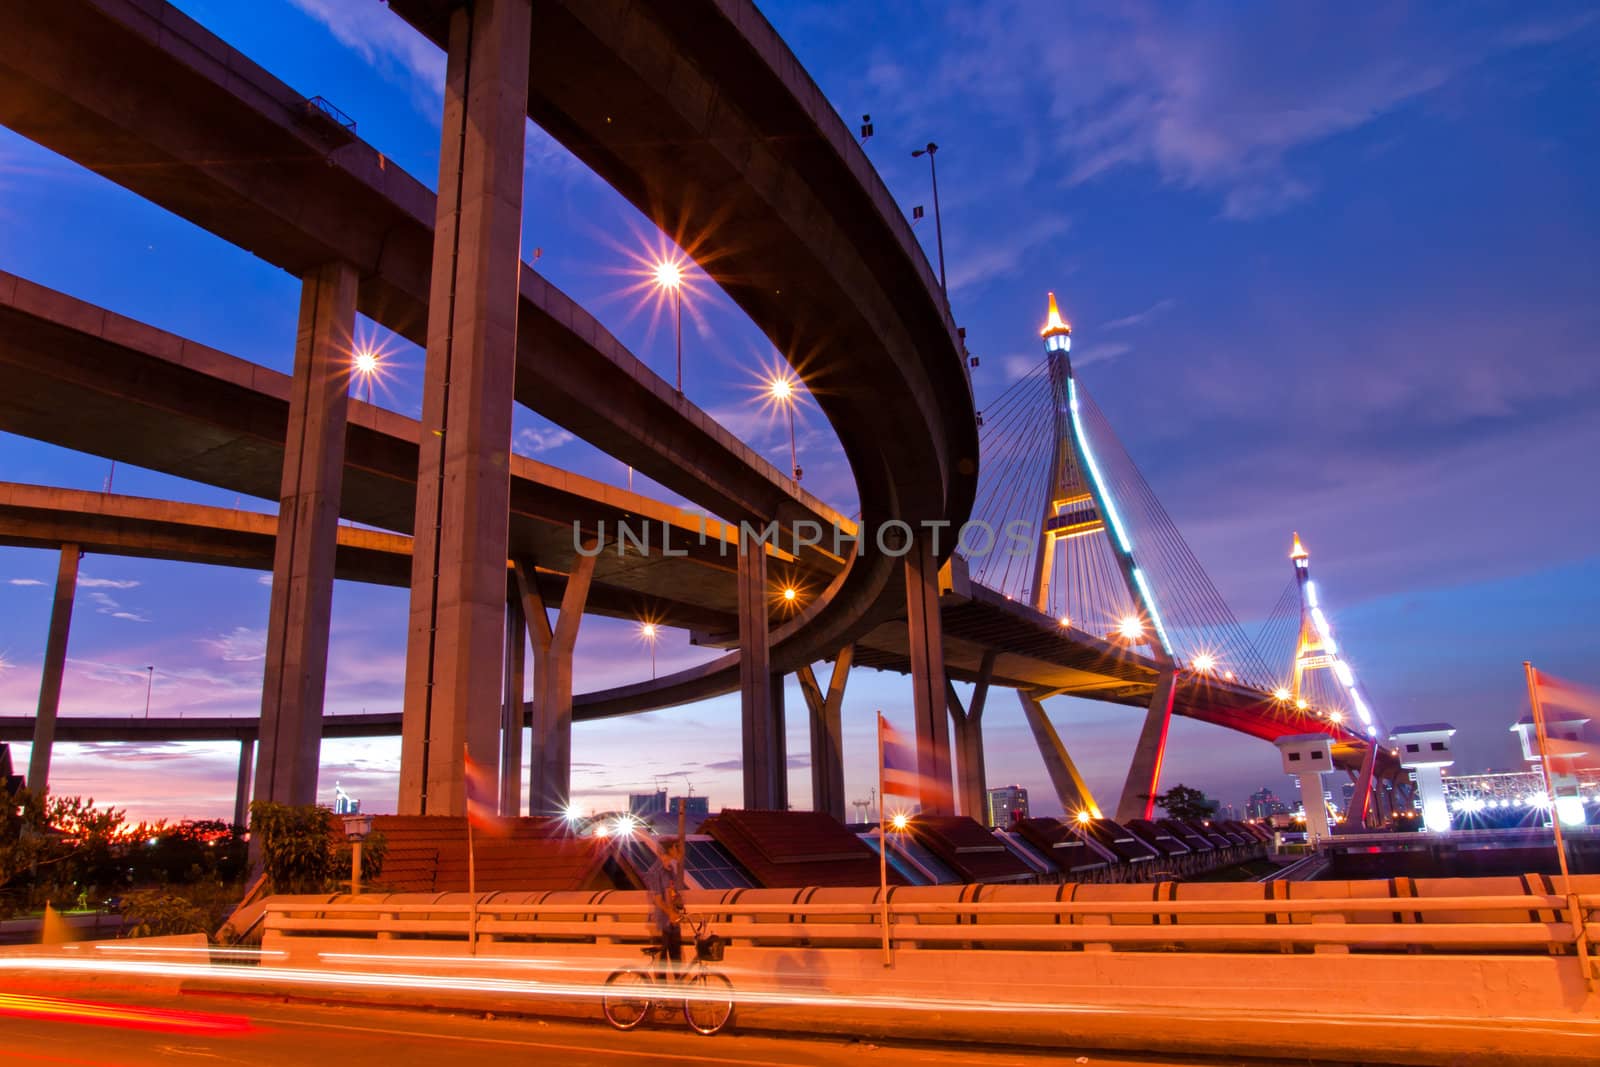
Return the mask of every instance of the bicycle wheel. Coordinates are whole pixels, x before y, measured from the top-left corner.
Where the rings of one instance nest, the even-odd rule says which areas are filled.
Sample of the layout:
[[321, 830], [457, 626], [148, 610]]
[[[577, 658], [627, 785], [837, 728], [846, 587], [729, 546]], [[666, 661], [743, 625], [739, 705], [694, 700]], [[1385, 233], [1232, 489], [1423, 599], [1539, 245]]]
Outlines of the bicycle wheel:
[[627, 1031], [636, 1028], [649, 1017], [652, 1005], [651, 998], [655, 983], [649, 974], [636, 970], [623, 970], [611, 973], [606, 980], [602, 1003], [604, 1015], [609, 1023], [618, 1030]]
[[729, 979], [720, 973], [700, 970], [683, 978], [684, 1016], [689, 1026], [702, 1035], [713, 1035], [728, 1026], [734, 1013], [733, 987]]

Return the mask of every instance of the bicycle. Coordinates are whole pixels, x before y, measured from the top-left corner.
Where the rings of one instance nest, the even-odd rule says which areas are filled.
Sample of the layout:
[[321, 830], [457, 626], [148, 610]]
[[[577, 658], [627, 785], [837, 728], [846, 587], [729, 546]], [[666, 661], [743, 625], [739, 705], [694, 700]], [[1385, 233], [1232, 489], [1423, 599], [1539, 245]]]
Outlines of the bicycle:
[[[615, 971], [606, 979], [602, 1005], [606, 1019], [614, 1028], [624, 1031], [635, 1029], [648, 1019], [655, 1008], [661, 1001], [680, 1000], [686, 1023], [698, 1033], [708, 1036], [718, 1033], [730, 1024], [734, 1015], [733, 986], [727, 977], [706, 967], [707, 963], [722, 962], [726, 944], [723, 938], [705, 933], [706, 923], [691, 921], [695, 950], [694, 959], [675, 969], [667, 959], [665, 945], [655, 944], [641, 950], [657, 964], [647, 969], [631, 968]], [[674, 985], [680, 987], [680, 995], [668, 996], [660, 991]]]

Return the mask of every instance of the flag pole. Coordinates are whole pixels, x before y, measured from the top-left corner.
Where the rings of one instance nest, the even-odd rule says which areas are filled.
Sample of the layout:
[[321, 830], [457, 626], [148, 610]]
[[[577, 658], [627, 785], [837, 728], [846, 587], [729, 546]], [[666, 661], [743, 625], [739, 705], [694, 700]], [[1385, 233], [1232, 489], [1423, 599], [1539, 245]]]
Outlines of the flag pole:
[[469, 746], [463, 742], [465, 805], [467, 828], [469, 900], [468, 934], [469, 952], [476, 955], [476, 937], [477, 903], [475, 871], [475, 849], [470, 778], [472, 771]]
[[1593, 981], [1589, 962], [1586, 920], [1571, 881], [1554, 784], [1549, 763], [1549, 753], [1545, 720], [1539, 693], [1537, 674], [1530, 661], [1524, 661], [1524, 665], [1540, 757], [1540, 763], [1546, 795], [1550, 802], [1551, 818], [1554, 842], [1558, 857], [1558, 867], [1563, 880], [1563, 890], [1568, 902], [1568, 913], [1575, 932], [1575, 948], [1586, 984], [1592, 987]]
[[880, 845], [880, 909], [883, 959], [884, 967], [892, 967], [888, 901], [887, 870], [887, 852], [889, 847], [884, 805], [884, 747], [883, 738], [885, 722], [883, 715], [879, 710], [877, 735], [878, 747], [878, 791], [879, 809], [878, 814]]

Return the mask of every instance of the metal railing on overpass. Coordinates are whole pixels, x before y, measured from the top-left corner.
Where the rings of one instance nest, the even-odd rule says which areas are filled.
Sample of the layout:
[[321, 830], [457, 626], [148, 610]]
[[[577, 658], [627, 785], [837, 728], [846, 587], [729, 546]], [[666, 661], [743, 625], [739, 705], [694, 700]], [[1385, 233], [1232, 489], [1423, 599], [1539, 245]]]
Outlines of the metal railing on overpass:
[[[1600, 876], [1574, 877], [1571, 897], [1541, 875], [1518, 878], [1404, 879], [1365, 882], [1030, 886], [1026, 885], [913, 887], [890, 890], [890, 939], [897, 947], [1051, 951], [1092, 949], [1263, 952], [1297, 951], [1562, 953], [1574, 950], [1581, 929], [1591, 941], [1600, 936]], [[605, 945], [647, 944], [654, 938], [644, 893], [604, 891], [369, 896], [360, 898], [278, 897], [266, 903], [266, 944], [307, 938]], [[688, 911], [734, 945], [856, 949], [878, 946], [882, 931], [877, 889], [732, 890], [688, 894]]]

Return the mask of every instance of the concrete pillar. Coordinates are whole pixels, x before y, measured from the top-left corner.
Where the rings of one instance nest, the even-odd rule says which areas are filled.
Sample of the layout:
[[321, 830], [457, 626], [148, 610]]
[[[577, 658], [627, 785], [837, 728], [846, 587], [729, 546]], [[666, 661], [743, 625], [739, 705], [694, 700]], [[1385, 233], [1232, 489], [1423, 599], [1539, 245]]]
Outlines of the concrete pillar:
[[515, 817], [521, 814], [521, 782], [522, 778], [527, 622], [515, 576], [511, 573], [508, 577], [504, 665], [504, 685], [502, 701], [499, 810], [501, 815]]
[[1350, 809], [1345, 814], [1346, 822], [1354, 827], [1371, 828], [1381, 824], [1374, 807], [1373, 800], [1374, 775], [1378, 745], [1374, 743], [1367, 746], [1361, 768], [1354, 778]]
[[1147, 715], [1139, 736], [1117, 809], [1117, 822], [1125, 822], [1131, 819], [1149, 819], [1154, 812], [1155, 797], [1159, 792], [1159, 782], [1176, 689], [1177, 670], [1169, 666], [1162, 671], [1148, 707]]
[[570, 799], [572, 735], [573, 655], [597, 555], [578, 555], [568, 579], [555, 625], [551, 625], [531, 560], [516, 560], [514, 568], [533, 649], [536, 693], [533, 706], [528, 799], [530, 815], [554, 815], [564, 811]]
[[233, 822], [236, 834], [244, 832], [248, 824], [250, 793], [256, 745], [255, 739], [246, 738], [240, 742], [240, 754], [237, 777]]
[[810, 665], [803, 666], [797, 673], [809, 713], [811, 742], [810, 746], [813, 810], [829, 814], [842, 823], [846, 821], [846, 804], [842, 752], [842, 702], [853, 658], [854, 645], [846, 645], [836, 657], [826, 694], [822, 690]]
[[992, 674], [995, 655], [992, 650], [985, 653], [981, 662], [980, 671], [969, 705], [964, 708], [953, 684], [946, 681], [947, 704], [954, 730], [957, 794], [961, 813], [983, 824], [987, 821], [987, 789], [982, 730], [982, 719]]
[[358, 276], [350, 265], [331, 262], [303, 279], [288, 427], [286, 435], [263, 680], [259, 763], [255, 777], [255, 797], [262, 800], [295, 805], [315, 804], [341, 491]]
[[764, 542], [741, 530], [738, 563], [738, 610], [739, 614], [743, 804], [746, 809], [783, 810], [787, 805], [781, 686], [775, 686], [770, 666], [767, 561]]
[[46, 792], [56, 726], [81, 550], [77, 544], [66, 544], [60, 549], [57, 578], [49, 627], [26, 785], [34, 793]]
[[516, 345], [524, 153], [531, 19], [530, 0], [481, 0], [454, 8], [450, 17], [439, 184], [431, 281], [402, 738], [399, 809], [402, 814], [459, 815], [465, 812], [464, 750], [483, 766], [497, 767], [509, 498], [509, 466]]
[[904, 570], [907, 593], [908, 631], [919, 775], [925, 785], [920, 810], [932, 814], [950, 814], [952, 810], [950, 739], [939, 605], [939, 569], [928, 535], [916, 535], [905, 558]]
[[1100, 817], [1102, 813], [1089, 788], [1049, 719], [1038, 696], [1019, 690], [1018, 696], [1049, 776], [1065, 813], [1072, 818], [1078, 811], [1087, 810], [1093, 817]]

